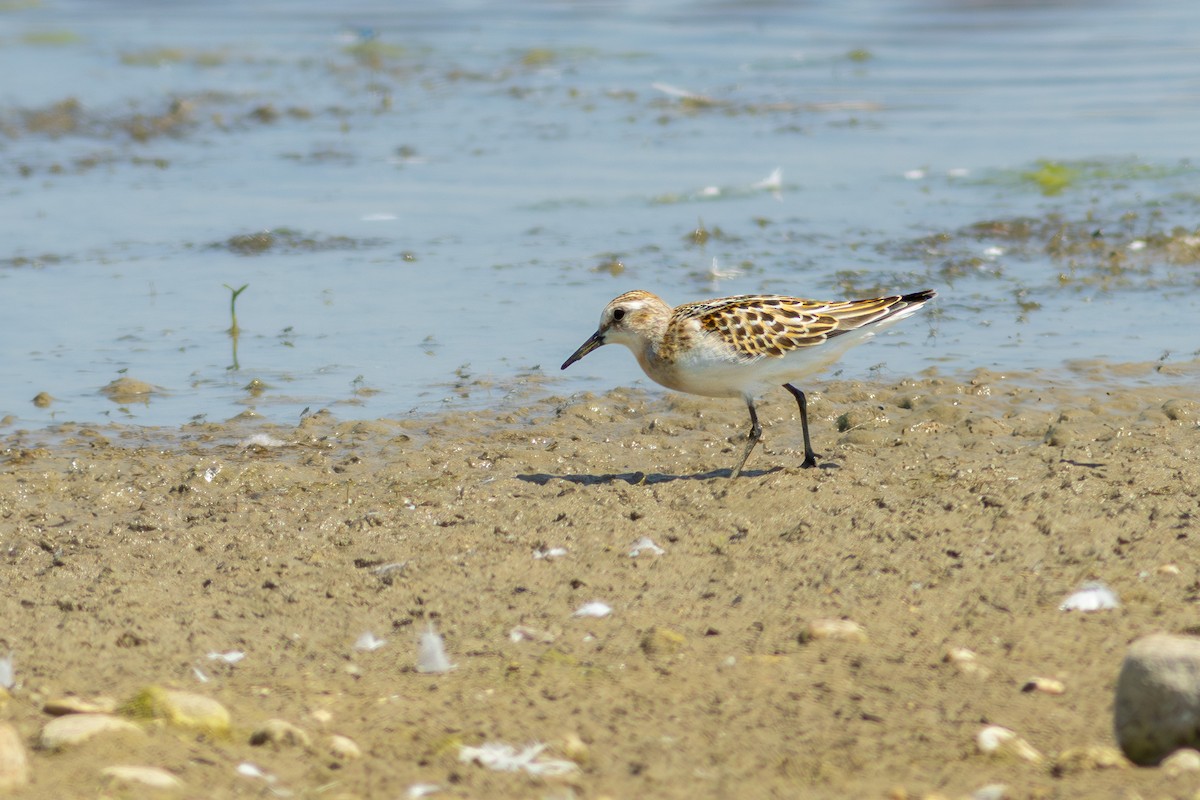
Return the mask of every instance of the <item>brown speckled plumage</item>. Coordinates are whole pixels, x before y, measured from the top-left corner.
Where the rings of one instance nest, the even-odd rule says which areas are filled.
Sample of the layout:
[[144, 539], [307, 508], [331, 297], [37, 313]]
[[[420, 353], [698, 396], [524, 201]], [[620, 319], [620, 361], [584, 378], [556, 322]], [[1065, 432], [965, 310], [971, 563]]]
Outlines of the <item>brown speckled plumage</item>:
[[911, 303], [901, 296], [842, 302], [826, 302], [774, 295], [743, 295], [726, 298], [685, 304], [675, 308], [667, 332], [681, 330], [683, 320], [696, 319], [703, 330], [716, 334], [738, 353], [750, 359], [765, 356], [781, 357], [793, 350], [820, 345], [833, 336], [864, 326], [885, 316], [898, 305]]

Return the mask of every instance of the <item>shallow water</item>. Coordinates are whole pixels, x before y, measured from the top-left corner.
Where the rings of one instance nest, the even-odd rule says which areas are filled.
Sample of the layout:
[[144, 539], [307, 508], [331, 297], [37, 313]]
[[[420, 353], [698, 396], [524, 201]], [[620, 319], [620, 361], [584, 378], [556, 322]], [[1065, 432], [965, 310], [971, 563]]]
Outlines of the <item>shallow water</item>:
[[[168, 14], [135, 2], [57, 2], [0, 10], [0, 258], [0, 412], [16, 424], [117, 419], [157, 425], [226, 418], [249, 409], [282, 422], [324, 406], [343, 417], [393, 416], [449, 404], [499, 405], [512, 390], [562, 392], [646, 383], [629, 354], [606, 348], [564, 374], [557, 365], [592, 332], [604, 303], [627, 288], [651, 288], [673, 302], [754, 290], [831, 297], [933, 287], [941, 294], [935, 306], [844, 359], [840, 375], [904, 375], [924, 369], [1056, 369], [1072, 358], [1170, 362], [1194, 357], [1200, 261], [1195, 131], [1200, 129], [1199, 9], [1184, 0], [1148, 3], [963, 4], [859, 2], [798, 5], [699, 3], [360, 4], [352, 15], [316, 2], [173, 4]], [[99, 390], [124, 375], [161, 388], [147, 403], [115, 404]], [[241, 329], [235, 365], [226, 286], [249, 285], [236, 306]], [[30, 402], [41, 391], [55, 398], [44, 409]]]

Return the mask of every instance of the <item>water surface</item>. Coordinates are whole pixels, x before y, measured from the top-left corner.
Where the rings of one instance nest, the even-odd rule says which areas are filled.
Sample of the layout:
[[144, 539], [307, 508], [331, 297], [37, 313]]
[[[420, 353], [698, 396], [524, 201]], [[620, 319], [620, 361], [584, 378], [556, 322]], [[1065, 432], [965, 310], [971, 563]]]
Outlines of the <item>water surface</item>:
[[[650, 288], [672, 302], [757, 290], [829, 298], [935, 287], [937, 305], [843, 360], [838, 374], [898, 377], [925, 369], [1056, 369], [1072, 358], [1169, 362], [1195, 357], [1200, 251], [1195, 134], [1200, 128], [1200, 9], [1183, 0], [1130, 3], [650, 3], [360, 4], [350, 13], [318, 2], [155, 4], [116, 1], [10, 4], [0, 15], [0, 299], [0, 415], [19, 425], [112, 419], [173, 426], [193, 418], [224, 419], [249, 409], [280, 422], [326, 406], [342, 417], [392, 416], [444, 407], [504, 404], [512, 393], [568, 392], [647, 383], [628, 353], [609, 347], [562, 374], [557, 365], [592, 332], [604, 303], [630, 288]], [[99, 390], [124, 376], [161, 388], [147, 403], [112, 402]], [[235, 369], [227, 287], [243, 286]], [[55, 398], [46, 408], [31, 402], [42, 391]]]

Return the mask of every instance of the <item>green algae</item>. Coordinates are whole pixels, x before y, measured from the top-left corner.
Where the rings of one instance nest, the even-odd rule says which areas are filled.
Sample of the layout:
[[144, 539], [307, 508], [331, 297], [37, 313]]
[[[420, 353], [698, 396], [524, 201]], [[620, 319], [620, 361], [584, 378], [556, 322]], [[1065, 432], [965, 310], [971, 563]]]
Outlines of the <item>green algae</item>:
[[1005, 187], [1034, 188], [1044, 196], [1055, 197], [1069, 191], [1106, 185], [1124, 186], [1143, 181], [1158, 181], [1194, 175], [1197, 169], [1185, 160], [1172, 165], [1151, 163], [1133, 158], [1060, 160], [1038, 159], [1029, 167], [996, 170], [984, 175], [981, 184]]

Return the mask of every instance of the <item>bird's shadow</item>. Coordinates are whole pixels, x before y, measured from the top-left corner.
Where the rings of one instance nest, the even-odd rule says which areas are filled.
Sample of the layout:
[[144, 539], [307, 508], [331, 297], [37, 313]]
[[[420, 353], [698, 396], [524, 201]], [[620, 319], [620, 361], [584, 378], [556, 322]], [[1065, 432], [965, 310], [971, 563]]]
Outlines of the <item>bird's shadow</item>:
[[[554, 474], [540, 473], [517, 475], [518, 480], [544, 486], [552, 480], [561, 480], [584, 485], [610, 484], [623, 482], [632, 485], [643, 485], [665, 483], [683, 480], [696, 480], [729, 479], [732, 469], [719, 469], [710, 471], [684, 475], [674, 474], [637, 472], [597, 474]], [[740, 473], [740, 478], [755, 478], [784, 471], [784, 467], [776, 466], [768, 469], [758, 470], [745, 470]], [[817, 464], [817, 469], [834, 469], [839, 468], [835, 463]]]

